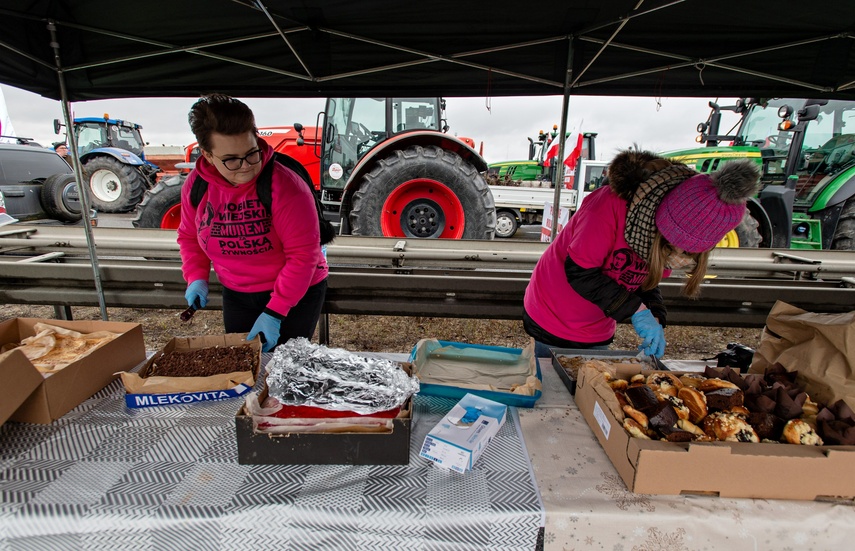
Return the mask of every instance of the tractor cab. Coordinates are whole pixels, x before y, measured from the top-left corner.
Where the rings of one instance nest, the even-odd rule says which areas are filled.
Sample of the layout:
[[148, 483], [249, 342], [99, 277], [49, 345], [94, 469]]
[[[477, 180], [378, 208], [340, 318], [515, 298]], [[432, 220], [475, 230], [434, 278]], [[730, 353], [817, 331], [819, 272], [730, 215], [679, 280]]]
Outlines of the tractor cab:
[[418, 130], [444, 131], [444, 101], [439, 98], [327, 98], [321, 146], [322, 188], [330, 195], [339, 197], [355, 166], [375, 145], [401, 133]]

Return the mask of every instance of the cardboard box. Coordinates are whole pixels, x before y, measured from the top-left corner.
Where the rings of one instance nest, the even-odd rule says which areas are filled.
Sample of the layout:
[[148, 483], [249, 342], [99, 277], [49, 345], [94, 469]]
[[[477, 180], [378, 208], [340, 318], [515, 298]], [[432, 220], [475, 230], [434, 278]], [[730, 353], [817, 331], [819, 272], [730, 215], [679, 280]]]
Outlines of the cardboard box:
[[[391, 420], [392, 428], [390, 432], [353, 432], [270, 434], [255, 431], [252, 416], [243, 405], [236, 415], [236, 433], [239, 464], [286, 464], [391, 465], [405, 465], [409, 463], [409, 447], [412, 413], [412, 400], [408, 399], [397, 416]], [[258, 402], [263, 403], [269, 394], [266, 382], [258, 397]]]
[[441, 467], [463, 473], [471, 469], [505, 422], [507, 411], [506, 405], [467, 393], [427, 435], [419, 455], [434, 462]]
[[[138, 373], [120, 373], [126, 392], [126, 405], [130, 408], [138, 408], [219, 400], [237, 397], [246, 394], [253, 388], [261, 366], [261, 352], [262, 346], [259, 338], [247, 342], [245, 333], [208, 336], [175, 337], [148, 360]], [[177, 352], [209, 348], [232, 346], [247, 346], [255, 352], [255, 362], [252, 370], [245, 370], [203, 377], [175, 377], [149, 376], [153, 365], [161, 353]]]
[[[594, 370], [582, 370], [577, 384], [575, 400], [583, 415], [621, 477], [631, 491], [646, 494], [696, 494], [732, 497], [814, 500], [844, 499], [848, 502], [855, 498], [855, 446], [807, 446], [771, 443], [740, 443], [722, 442], [700, 443], [675, 443], [634, 438], [627, 433], [606, 404], [610, 388], [593, 384]], [[617, 375], [626, 379], [642, 371], [638, 365], [618, 364]]]
[[0, 426], [5, 422], [44, 380], [40, 372], [35, 369], [25, 355], [21, 351], [13, 350], [0, 355], [0, 380], [4, 386], [3, 398], [0, 402]]
[[[20, 341], [35, 334], [34, 325], [40, 322], [84, 333], [100, 331], [120, 332], [120, 336], [97, 349], [88, 355], [45, 378], [12, 415], [11, 420], [30, 423], [47, 424], [59, 418], [103, 388], [113, 380], [116, 372], [131, 370], [145, 360], [145, 348], [141, 324], [134, 323], [91, 321], [74, 321], [28, 318], [14, 318], [0, 323], [0, 344]], [[29, 367], [41, 377], [41, 373], [28, 361]]]

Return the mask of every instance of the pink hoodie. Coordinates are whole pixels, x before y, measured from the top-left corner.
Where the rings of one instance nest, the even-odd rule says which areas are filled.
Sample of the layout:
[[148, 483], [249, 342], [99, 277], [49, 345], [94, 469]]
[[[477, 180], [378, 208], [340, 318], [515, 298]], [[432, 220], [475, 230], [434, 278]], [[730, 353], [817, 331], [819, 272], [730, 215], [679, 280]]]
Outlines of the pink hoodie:
[[[177, 239], [182, 259], [183, 276], [188, 283], [199, 279], [208, 281], [211, 264], [221, 284], [230, 289], [241, 292], [273, 291], [268, 308], [284, 316], [305, 294], [309, 286], [319, 283], [328, 276], [328, 268], [320, 246], [319, 227], [314, 200], [308, 187], [295, 173], [279, 164], [274, 165], [272, 188], [272, 216], [268, 215], [258, 198], [255, 180], [234, 188], [204, 157], [199, 157], [182, 190], [181, 199], [181, 218]], [[210, 184], [197, 209], [191, 205], [190, 192], [197, 173]], [[274, 152], [265, 142], [260, 140], [264, 163], [271, 162]]]
[[[555, 240], [545, 251], [535, 267], [524, 297], [525, 311], [541, 328], [560, 338], [581, 343], [603, 342], [613, 338], [617, 321], [607, 316], [603, 310], [577, 293], [568, 282], [564, 267], [568, 254], [581, 268], [597, 268], [631, 292], [639, 288], [649, 272], [647, 262], [633, 251], [624, 238], [627, 210], [626, 202], [613, 193], [609, 187], [603, 187], [587, 196], [581, 206]], [[670, 276], [670, 270], [666, 270], [663, 275]]]

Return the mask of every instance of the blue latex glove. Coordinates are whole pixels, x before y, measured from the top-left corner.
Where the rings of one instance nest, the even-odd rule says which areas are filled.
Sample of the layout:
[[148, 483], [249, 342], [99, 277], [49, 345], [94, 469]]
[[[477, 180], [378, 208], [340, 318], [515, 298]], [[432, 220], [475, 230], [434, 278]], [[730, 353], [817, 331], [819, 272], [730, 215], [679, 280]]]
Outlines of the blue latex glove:
[[209, 288], [207, 281], [199, 279], [201, 280], [195, 280], [189, 284], [185, 292], [185, 299], [187, 300], [188, 306], [193, 306], [198, 299], [199, 303], [197, 307], [205, 308], [206, 307]]
[[644, 340], [638, 348], [646, 355], [653, 355], [660, 359], [664, 353], [666, 342], [663, 328], [648, 309], [638, 311], [632, 315], [631, 320], [635, 332]]
[[263, 312], [257, 319], [247, 337], [247, 340], [250, 341], [260, 334], [263, 342], [262, 352], [270, 352], [277, 344], [280, 334], [280, 328], [281, 320]]

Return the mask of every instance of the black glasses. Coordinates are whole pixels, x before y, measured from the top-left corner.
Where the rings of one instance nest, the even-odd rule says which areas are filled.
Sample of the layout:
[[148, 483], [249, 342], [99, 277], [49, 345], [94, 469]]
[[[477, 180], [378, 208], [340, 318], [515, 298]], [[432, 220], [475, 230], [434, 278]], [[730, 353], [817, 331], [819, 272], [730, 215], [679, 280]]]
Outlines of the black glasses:
[[239, 170], [245, 161], [249, 165], [254, 165], [258, 163], [262, 160], [262, 149], [258, 148], [250, 152], [243, 157], [231, 157], [224, 159], [214, 156], [229, 170], [234, 171]]

